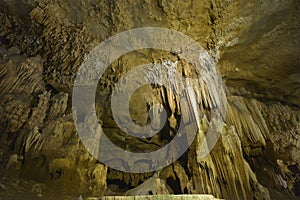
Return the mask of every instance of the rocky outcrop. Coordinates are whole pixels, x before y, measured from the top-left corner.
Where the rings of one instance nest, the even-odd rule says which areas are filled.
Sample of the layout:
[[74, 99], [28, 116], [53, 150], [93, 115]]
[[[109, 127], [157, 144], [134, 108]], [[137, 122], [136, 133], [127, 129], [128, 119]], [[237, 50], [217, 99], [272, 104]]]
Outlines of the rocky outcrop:
[[10, 174], [10, 176], [20, 176], [38, 181], [42, 180], [48, 184], [63, 185], [62, 191], [66, 191], [70, 190], [76, 193], [84, 193], [88, 192], [100, 195], [104, 193], [106, 182], [106, 167], [98, 163], [90, 156], [81, 143], [77, 135], [72, 116], [68, 107], [69, 94], [62, 92], [56, 93], [46, 89], [42, 76], [43, 64], [40, 57], [33, 57], [29, 58], [25, 56], [17, 55], [12, 52], [2, 49], [1, 53], [6, 57], [2, 60], [1, 71], [1, 132], [1, 137], [5, 139], [7, 149], [11, 149], [16, 153], [12, 155], [6, 154], [10, 151], [5, 150], [2, 156], [4, 171]]

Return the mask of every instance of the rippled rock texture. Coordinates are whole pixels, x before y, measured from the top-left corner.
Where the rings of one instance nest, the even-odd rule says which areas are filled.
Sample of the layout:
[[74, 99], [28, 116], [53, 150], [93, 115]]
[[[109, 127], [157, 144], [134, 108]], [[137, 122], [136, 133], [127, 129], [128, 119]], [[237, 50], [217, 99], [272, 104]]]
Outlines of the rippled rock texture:
[[[76, 198], [81, 194], [85, 196], [171, 194], [211, 194], [218, 198], [231, 199], [296, 199], [300, 194], [300, 85], [299, 56], [300, 20], [298, 16], [300, 5], [299, 0], [226, 0], [179, 1], [173, 0], [114, 1], [106, 0], [26, 0], [14, 1], [0, 0], [0, 112], [0, 164], [1, 168], [0, 197], [5, 199], [14, 198], [12, 188], [22, 188], [17, 191], [38, 199], [58, 199], [57, 195], [48, 195], [49, 191], [56, 193], [63, 199]], [[200, 128], [195, 140], [189, 149], [179, 160], [158, 172], [137, 174], [120, 172], [103, 165], [90, 155], [81, 142], [73, 121], [71, 99], [75, 75], [86, 54], [106, 38], [126, 30], [146, 26], [163, 27], [179, 31], [191, 37], [206, 49], [217, 63], [217, 67], [227, 87], [227, 116], [224, 123], [216, 124], [221, 133], [220, 139], [207, 158], [200, 158], [200, 144], [207, 130], [212, 106], [209, 92], [205, 88], [195, 87], [195, 92], [201, 93], [201, 106], [203, 113], [199, 119]], [[197, 75], [183, 59], [175, 53], [148, 49], [134, 52], [123, 56], [113, 63], [99, 84], [96, 104], [97, 114], [102, 123], [101, 130], [123, 148], [134, 147], [136, 151], [147, 148], [154, 149], [167, 143], [175, 135], [182, 106], [168, 90], [151, 86], [147, 86], [136, 92], [132, 98], [130, 106], [132, 119], [139, 125], [147, 125], [148, 119], [149, 103], [158, 102], [168, 108], [168, 120], [160, 135], [149, 140], [137, 140], [130, 138], [117, 127], [109, 111], [109, 97], [116, 82], [127, 72], [135, 66], [146, 63], [157, 63], [166, 59], [179, 62], [178, 70], [185, 75], [193, 76]], [[29, 180], [29, 185], [14, 183], [16, 179]], [[197, 84], [201, 84], [201, 78]]]

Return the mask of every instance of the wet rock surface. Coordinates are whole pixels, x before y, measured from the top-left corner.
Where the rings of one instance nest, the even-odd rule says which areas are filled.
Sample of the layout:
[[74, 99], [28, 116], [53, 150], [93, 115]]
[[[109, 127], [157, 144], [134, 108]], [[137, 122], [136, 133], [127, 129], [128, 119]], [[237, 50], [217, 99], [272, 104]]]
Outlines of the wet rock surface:
[[[296, 199], [300, 194], [300, 134], [299, 27], [300, 21], [298, 15], [300, 5], [298, 0], [279, 1], [219, 1], [215, 0], [193, 1], [132, 1], [100, 1], [96, 0], [84, 1], [77, 0], [73, 1], [35, 0], [10, 1], [0, 0], [0, 135], [0, 199], [18, 199], [20, 194], [26, 199], [76, 199], [81, 193], [84, 197], [97, 196], [184, 194], [211, 194], [217, 198], [232, 199]], [[209, 115], [213, 106], [211, 95], [200, 77], [193, 86], [201, 113], [197, 118], [200, 125], [196, 138], [187, 152], [174, 163], [155, 173], [144, 173], [136, 174], [117, 171], [103, 165], [91, 156], [80, 140], [73, 120], [71, 100], [73, 83], [76, 73], [86, 54], [102, 41], [114, 34], [133, 28], [147, 26], [164, 27], [179, 31], [191, 37], [202, 45], [213, 57], [227, 87], [227, 115], [225, 123], [214, 123], [222, 135], [211, 153], [206, 158], [200, 158], [200, 145], [204, 138], [210, 121], [215, 120]], [[131, 117], [138, 125], [146, 125], [149, 121], [149, 104], [160, 103], [167, 108], [168, 120], [162, 131], [150, 139], [137, 139], [129, 136], [119, 129], [113, 119], [110, 110], [110, 95], [116, 82], [133, 67], [146, 63], [157, 63], [163, 60], [178, 61], [177, 71], [186, 76], [195, 77], [199, 76], [188, 62], [181, 58], [177, 51], [165, 52], [150, 49], [132, 52], [120, 58], [112, 64], [99, 83], [96, 104], [97, 115], [101, 122], [100, 134], [105, 134], [121, 148], [133, 151], [155, 150], [171, 141], [176, 133], [180, 116], [189, 116], [183, 120], [187, 125], [192, 117], [180, 103], [180, 99], [164, 88], [151, 85], [146, 86], [134, 93], [130, 102]], [[85, 118], [80, 120], [90, 121], [90, 127], [94, 126], [93, 119]], [[124, 162], [124, 157], [111, 162]], [[159, 110], [152, 110], [154, 116], [158, 115]], [[176, 151], [176, 146], [169, 153]], [[91, 145], [98, 145], [91, 141]], [[146, 163], [139, 163], [141, 167]]]

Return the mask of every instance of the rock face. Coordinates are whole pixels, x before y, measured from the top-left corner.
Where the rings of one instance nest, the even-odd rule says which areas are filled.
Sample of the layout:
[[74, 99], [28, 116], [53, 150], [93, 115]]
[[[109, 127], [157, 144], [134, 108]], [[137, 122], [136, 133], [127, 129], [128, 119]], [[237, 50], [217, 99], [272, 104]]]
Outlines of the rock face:
[[[299, 0], [260, 1], [228, 0], [179, 1], [151, 0], [137, 1], [133, 0], [121, 1], [76, 0], [60, 1], [30, 0], [12, 1], [0, 0], [0, 108], [0, 163], [1, 169], [0, 196], [9, 197], [10, 187], [23, 187], [18, 184], [5, 184], [4, 180], [27, 179], [41, 183], [27, 195], [35, 193], [47, 196], [47, 191], [63, 194], [78, 197], [80, 193], [85, 196], [171, 194], [210, 194], [218, 198], [231, 199], [291, 199], [300, 195], [300, 120], [299, 39]], [[217, 67], [227, 87], [227, 115], [224, 123], [214, 123], [221, 135], [219, 141], [207, 157], [201, 158], [200, 154], [201, 144], [205, 137], [210, 122], [215, 120], [209, 113], [213, 108], [212, 96], [203, 81], [188, 62], [181, 58], [178, 52], [165, 52], [151, 49], [135, 51], [125, 55], [115, 61], [106, 72], [98, 85], [96, 107], [97, 115], [101, 122], [100, 133], [106, 135], [121, 148], [136, 152], [155, 150], [170, 142], [176, 133], [180, 116], [190, 116], [182, 120], [187, 124], [192, 116], [186, 110], [178, 98], [167, 89], [153, 85], [147, 85], [136, 91], [130, 101], [130, 113], [134, 123], [144, 126], [149, 122], [149, 105], [160, 102], [167, 110], [167, 123], [159, 134], [151, 138], [133, 138], [119, 129], [113, 119], [110, 109], [110, 96], [117, 81], [135, 66], [147, 63], [159, 63], [164, 60], [178, 61], [177, 71], [185, 76], [199, 77], [193, 86], [197, 99], [197, 105], [202, 112], [196, 118], [199, 125], [197, 136], [187, 152], [175, 162], [167, 167], [154, 173], [127, 173], [114, 170], [104, 165], [91, 156], [80, 140], [73, 120], [71, 98], [76, 73], [86, 54], [106, 38], [129, 29], [148, 26], [161, 27], [177, 30], [191, 37], [206, 49], [217, 63]], [[161, 110], [150, 110], [155, 118]], [[125, 158], [120, 158], [111, 162], [123, 162]], [[87, 118], [79, 120], [90, 121], [93, 126], [92, 119]], [[159, 125], [162, 121], [158, 120], [154, 124]], [[175, 146], [170, 153], [177, 151]]]
[[[27, 57], [13, 54], [6, 50], [2, 49], [1, 53], [6, 56], [1, 66], [1, 85], [1, 111], [1, 130], [5, 145], [9, 151], [5, 150], [2, 153], [5, 171], [13, 175], [18, 175], [41, 181], [66, 185], [72, 185], [68, 189], [80, 188], [78, 192], [105, 192], [106, 177], [105, 179], [106, 168], [102, 165], [98, 164], [89, 155], [81, 144], [76, 132], [72, 117], [68, 108], [68, 93], [61, 92], [47, 91], [42, 76], [42, 62], [40, 57]], [[6, 157], [11, 148], [16, 154]], [[86, 188], [91, 184], [94, 188]], [[90, 176], [90, 178], [82, 179]]]

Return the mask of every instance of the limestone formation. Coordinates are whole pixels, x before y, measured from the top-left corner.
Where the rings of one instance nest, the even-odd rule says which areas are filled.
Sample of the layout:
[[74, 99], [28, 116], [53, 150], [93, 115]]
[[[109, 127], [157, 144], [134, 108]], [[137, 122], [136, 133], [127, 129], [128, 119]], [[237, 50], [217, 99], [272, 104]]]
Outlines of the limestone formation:
[[[299, 29], [300, 21], [298, 16], [300, 5], [299, 0], [226, 0], [179, 1], [173, 0], [12, 0], [0, 0], [0, 199], [75, 199], [80, 196], [84, 199], [243, 199], [297, 199], [300, 195], [300, 132]], [[81, 111], [72, 108], [72, 91], [76, 74], [85, 57], [96, 46], [111, 36], [126, 30], [140, 27], [163, 27], [182, 32], [198, 42], [211, 56], [199, 56], [199, 61], [210, 71], [215, 62], [225, 85], [227, 100], [221, 99], [222, 104], [227, 110], [224, 122], [219, 121], [211, 112], [216, 106], [215, 91], [210, 90], [214, 81], [208, 81], [181, 55], [182, 49], [173, 48], [168, 52], [155, 49], [144, 49], [133, 51], [115, 60], [104, 73], [98, 84], [95, 102], [96, 111], [92, 109], [94, 105], [87, 104], [86, 97], [81, 97], [82, 105], [98, 116], [82, 117]], [[185, 125], [187, 135], [196, 130], [197, 134], [189, 149], [177, 160], [161, 170], [145, 173], [128, 173], [115, 170], [103, 164], [93, 157], [99, 150], [99, 142], [104, 133], [114, 144], [127, 151], [138, 152], [154, 151], [170, 143], [177, 133], [180, 121]], [[137, 125], [146, 126], [153, 118], [152, 129], [164, 128], [151, 138], [136, 138], [127, 134], [118, 127], [111, 110], [111, 96], [118, 81], [133, 84], [137, 81], [134, 76], [129, 79], [122, 79], [128, 71], [141, 64], [162, 65], [166, 70], [166, 74], [154, 67], [146, 72], [146, 79], [158, 83], [142, 86], [132, 96], [129, 103], [130, 116]], [[201, 158], [201, 147], [210, 125], [215, 134], [220, 134], [220, 138], [208, 156]], [[118, 157], [110, 161], [126, 168], [136, 169], [157, 164], [143, 160], [133, 163], [134, 158]], [[88, 148], [83, 145], [77, 130], [96, 130], [95, 138], [88, 138]], [[80, 82], [85, 83], [88, 77], [98, 77], [95, 72], [85, 70], [80, 76]], [[164, 158], [172, 158], [180, 148], [175, 145], [169, 148]], [[183, 84], [175, 78], [175, 72], [194, 81]], [[163, 106], [166, 110], [167, 119], [165, 124], [160, 117], [163, 111]], [[162, 87], [164, 79], [170, 88]], [[190, 89], [182, 92], [185, 86], [189, 83]], [[123, 105], [121, 101], [117, 107], [120, 111]], [[73, 119], [75, 111], [79, 118]], [[163, 105], [150, 109], [155, 104]]]

